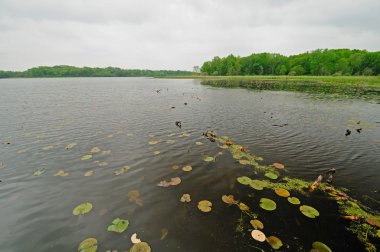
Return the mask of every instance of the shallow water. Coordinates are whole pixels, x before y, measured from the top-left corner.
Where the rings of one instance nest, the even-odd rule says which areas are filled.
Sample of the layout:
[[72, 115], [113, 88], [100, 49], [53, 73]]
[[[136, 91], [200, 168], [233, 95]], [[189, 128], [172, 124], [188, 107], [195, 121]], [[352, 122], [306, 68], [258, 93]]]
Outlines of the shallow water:
[[[298, 195], [302, 202], [318, 209], [321, 216], [315, 220], [306, 218], [294, 207], [268, 190], [258, 192], [236, 183], [236, 177], [243, 175], [254, 176], [252, 170], [236, 162], [227, 151], [213, 163], [203, 162], [203, 155], [214, 155], [222, 150], [216, 144], [208, 141], [201, 134], [207, 130], [214, 130], [221, 135], [226, 135], [264, 159], [263, 164], [282, 163], [288, 168], [290, 176], [313, 180], [321, 173], [331, 168], [337, 169], [333, 185], [349, 188], [349, 194], [376, 210], [380, 210], [379, 186], [380, 182], [380, 105], [369, 100], [343, 98], [292, 92], [213, 88], [201, 85], [199, 80], [172, 80], [141, 78], [73, 78], [69, 79], [18, 79], [0, 80], [0, 160], [6, 167], [0, 169], [0, 251], [76, 251], [79, 243], [87, 237], [97, 237], [100, 252], [109, 249], [128, 250], [131, 245], [130, 236], [136, 232], [139, 238], [149, 243], [154, 251], [251, 251], [270, 250], [270, 245], [252, 240], [248, 229], [242, 233], [234, 231], [241, 213], [237, 208], [226, 206], [220, 199], [223, 194], [233, 194], [253, 209], [265, 226], [264, 233], [279, 237], [285, 244], [281, 251], [310, 251], [312, 241], [318, 240], [327, 244], [335, 251], [361, 251], [362, 247], [351, 234], [344, 230], [344, 222], [338, 217], [336, 204], [317, 193], [311, 197]], [[128, 219], [131, 224], [123, 234], [107, 232], [107, 226], [117, 217]], [[79, 217], [72, 215], [72, 209], [82, 202], [91, 202], [95, 208], [89, 213]], [[278, 203], [276, 212], [267, 212], [258, 207], [261, 196], [271, 198]], [[181, 184], [167, 188], [157, 187], [158, 182], [177, 176], [183, 180]], [[197, 202], [204, 199], [210, 200], [213, 204], [211, 213], [206, 214], [197, 210]], [[91, 160], [81, 161], [82, 156], [88, 154], [95, 145], [111, 154], [96, 153]], [[142, 206], [129, 201], [127, 193], [132, 190], [139, 190]], [[193, 171], [173, 170], [171, 165], [192, 165]], [[131, 169], [123, 175], [115, 176], [114, 171], [126, 165]], [[192, 201], [186, 204], [179, 201], [183, 193], [190, 193]], [[40, 176], [32, 176], [34, 171], [42, 167], [47, 171]], [[70, 173], [65, 177], [54, 176], [60, 169]], [[161, 241], [162, 229], [168, 229], [168, 235]], [[78, 143], [71, 151], [64, 148], [71, 143]], [[108, 166], [100, 167], [94, 161], [108, 162]], [[84, 172], [94, 170], [94, 176], [85, 177]], [[182, 129], [177, 128], [174, 121], [182, 121]], [[345, 129], [352, 129], [352, 134], [345, 137]], [[249, 226], [249, 218], [244, 217], [245, 228]], [[181, 132], [189, 132], [190, 136], [179, 137]], [[165, 142], [169, 139], [176, 140], [172, 145]], [[153, 140], [160, 141], [155, 145], [148, 145]], [[205, 145], [194, 145], [199, 140]], [[361, 134], [354, 130], [361, 127]], [[283, 127], [271, 125], [289, 124]], [[154, 155], [156, 149], [161, 153]]]

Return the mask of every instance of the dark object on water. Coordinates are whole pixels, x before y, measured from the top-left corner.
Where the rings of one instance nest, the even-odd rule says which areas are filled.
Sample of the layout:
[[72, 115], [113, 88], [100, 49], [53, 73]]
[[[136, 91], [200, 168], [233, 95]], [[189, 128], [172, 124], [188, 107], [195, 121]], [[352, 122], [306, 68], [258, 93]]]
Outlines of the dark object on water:
[[172, 106], [171, 109], [175, 109], [175, 106]]
[[337, 169], [333, 168], [329, 170], [325, 173], [326, 178], [327, 176], [326, 182], [328, 183], [332, 183], [333, 179], [333, 174], [335, 174], [336, 170]]
[[184, 104], [186, 107], [187, 103], [187, 102], [185, 102]]
[[161, 92], [161, 89], [157, 89], [159, 90], [156, 90], [157, 94]]
[[176, 121], [175, 124], [177, 127], [181, 128], [182, 124], [181, 126], [181, 121]]
[[352, 132], [348, 129], [347, 128], [345, 135], [346, 136], [350, 135], [351, 133]]
[[361, 133], [362, 129], [363, 128], [358, 128], [360, 129], [356, 129], [357, 133]]
[[359, 124], [360, 124], [360, 120], [356, 123]]
[[281, 127], [288, 126], [288, 124], [274, 124], [271, 126], [276, 126]]

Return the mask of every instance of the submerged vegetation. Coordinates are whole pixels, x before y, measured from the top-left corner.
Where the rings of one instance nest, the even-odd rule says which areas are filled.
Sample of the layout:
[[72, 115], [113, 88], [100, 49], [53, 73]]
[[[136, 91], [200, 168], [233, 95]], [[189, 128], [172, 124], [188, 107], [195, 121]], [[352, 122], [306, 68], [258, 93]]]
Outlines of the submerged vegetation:
[[171, 70], [157, 70], [135, 69], [124, 69], [113, 67], [99, 68], [83, 67], [79, 67], [60, 65], [62, 66], [51, 66], [53, 67], [45, 66], [36, 67], [23, 71], [0, 71], [0, 78], [32, 78], [55, 77], [152, 77], [167, 76], [186, 75], [190, 75], [193, 73], [189, 71]]

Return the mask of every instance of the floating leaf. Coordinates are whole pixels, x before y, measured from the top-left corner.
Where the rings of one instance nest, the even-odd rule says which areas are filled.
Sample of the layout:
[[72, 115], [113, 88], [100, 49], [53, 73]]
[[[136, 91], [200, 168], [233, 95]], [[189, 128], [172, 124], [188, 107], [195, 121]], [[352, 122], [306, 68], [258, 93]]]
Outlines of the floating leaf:
[[102, 155], [109, 155], [111, 152], [111, 150], [104, 150], [103, 152], [102, 150]]
[[168, 140], [165, 142], [168, 144], [174, 144], [175, 142], [175, 140], [170, 140], [172, 139]]
[[267, 182], [258, 180], [251, 180], [250, 184], [249, 185], [253, 188], [257, 190], [263, 190], [263, 189], [267, 184]]
[[170, 185], [174, 186], [180, 184], [181, 183], [181, 179], [178, 177], [173, 177], [175, 178], [171, 178]]
[[94, 171], [90, 170], [88, 172], [87, 170], [84, 174], [84, 176], [88, 177], [93, 175], [94, 173]]
[[305, 205], [301, 205], [303, 206], [300, 206], [300, 211], [306, 216], [310, 218], [314, 218], [319, 216], [319, 212], [314, 208], [310, 206]]
[[121, 175], [125, 173], [127, 173], [130, 168], [129, 166], [125, 166], [115, 171], [114, 174], [117, 176]]
[[41, 168], [37, 169], [37, 170], [33, 172], [33, 176], [40, 176], [46, 172], [46, 168]]
[[93, 154], [98, 153], [101, 151], [98, 147], [93, 147], [90, 152]]
[[191, 200], [190, 194], [183, 194], [180, 200], [180, 201], [185, 203], [186, 202], [190, 202]]
[[124, 232], [127, 228], [129, 224], [129, 220], [117, 218], [113, 220], [111, 225], [108, 226], [107, 231], [120, 233]]
[[160, 187], [167, 187], [171, 186], [170, 182], [164, 181], [160, 181], [157, 185]]
[[65, 170], [61, 170], [57, 172], [54, 176], [59, 176], [64, 177], [69, 175], [69, 173], [64, 171]]
[[210, 162], [214, 161], [214, 158], [210, 156], [206, 156], [202, 159], [206, 162]]
[[98, 247], [97, 240], [94, 238], [88, 238], [84, 240], [79, 244], [78, 251], [81, 252], [96, 252]]
[[176, 170], [180, 168], [180, 166], [178, 165], [173, 165], [172, 168], [174, 170]]
[[245, 211], [249, 211], [249, 207], [245, 204], [241, 202], [240, 201], [239, 206], [240, 210]]
[[325, 244], [321, 242], [317, 241], [316, 241], [312, 243], [312, 246], [314, 250], [312, 251], [317, 252], [332, 252], [332, 250]]
[[263, 229], [264, 227], [263, 223], [260, 221], [256, 219], [255, 220], [251, 220], [250, 223], [254, 229]]
[[219, 148], [226, 149], [228, 149], [228, 146], [226, 145], [220, 145]]
[[131, 190], [133, 191], [129, 191], [127, 195], [129, 199], [129, 201], [133, 202], [141, 206], [142, 206], [142, 202], [140, 198], [140, 195], [139, 191], [135, 190]]
[[240, 176], [242, 177], [238, 177], [237, 180], [240, 184], [247, 185], [249, 185], [251, 182], [252, 181], [249, 177], [245, 176]]
[[158, 141], [149, 141], [149, 143], [148, 141], [149, 145], [154, 145], [158, 143]]
[[47, 146], [45, 147], [41, 148], [45, 151], [53, 149], [53, 146]]
[[129, 251], [130, 252], [151, 252], [151, 249], [148, 243], [144, 242], [139, 242], [141, 243], [137, 243], [133, 245]]
[[273, 249], [277, 249], [276, 250], [283, 246], [283, 244], [281, 240], [275, 236], [271, 236], [267, 238], [267, 241]]
[[75, 148], [77, 144], [75, 143], [70, 143], [72, 144], [68, 144], [66, 147], [66, 150], [69, 150], [74, 148], [74, 146]]
[[85, 214], [91, 211], [93, 207], [94, 206], [90, 203], [86, 202], [87, 203], [83, 203], [77, 206], [73, 209], [72, 214], [76, 216]]
[[298, 198], [294, 197], [288, 197], [287, 199], [291, 204], [298, 205], [300, 204], [300, 200]]
[[380, 220], [373, 218], [367, 218], [366, 221], [367, 223], [373, 226], [375, 226], [379, 228], [380, 228]]
[[148, 136], [152, 138], [156, 137], [155, 136], [154, 134], [149, 134]]
[[192, 167], [189, 165], [185, 166], [181, 169], [184, 171], [188, 172], [192, 170]]
[[92, 158], [92, 155], [89, 154], [87, 155], [82, 156], [81, 160], [83, 161], [88, 160]]
[[239, 163], [243, 165], [247, 165], [250, 164], [250, 161], [245, 159], [241, 159], [240, 158]]
[[278, 169], [284, 169], [285, 167], [283, 164], [279, 163], [273, 163], [273, 166]]
[[233, 204], [237, 203], [235, 200], [233, 195], [230, 195], [226, 196], [228, 195], [223, 195], [222, 197], [222, 201], [227, 204]]
[[100, 167], [108, 166], [108, 163], [103, 161], [104, 162], [99, 162], [98, 165]]
[[198, 141], [194, 143], [197, 145], [203, 145], [203, 142]]
[[161, 235], [160, 240], [163, 240], [167, 237], [168, 233], [169, 232], [167, 228], [163, 228], [161, 231]]
[[266, 239], [266, 237], [264, 233], [258, 230], [254, 230], [251, 232], [251, 236], [254, 237], [252, 238], [260, 242], [264, 242]]
[[268, 172], [264, 174], [265, 176], [271, 179], [277, 179], [278, 177], [278, 175], [274, 173], [270, 172]]
[[134, 244], [140, 243], [141, 241], [141, 240], [137, 238], [137, 234], [135, 232], [131, 237], [131, 242]]
[[198, 209], [203, 212], [210, 212], [211, 210], [212, 204], [211, 202], [206, 200], [203, 200], [199, 202], [198, 205]]
[[160, 151], [157, 150], [152, 153], [155, 155], [161, 154], [160, 153]]
[[276, 209], [276, 203], [273, 201], [267, 198], [261, 198], [260, 201], [260, 207], [264, 209], [265, 210], [272, 211]]
[[285, 197], [289, 197], [290, 195], [289, 191], [285, 189], [281, 188], [277, 188], [276, 187], [275, 192], [278, 196]]

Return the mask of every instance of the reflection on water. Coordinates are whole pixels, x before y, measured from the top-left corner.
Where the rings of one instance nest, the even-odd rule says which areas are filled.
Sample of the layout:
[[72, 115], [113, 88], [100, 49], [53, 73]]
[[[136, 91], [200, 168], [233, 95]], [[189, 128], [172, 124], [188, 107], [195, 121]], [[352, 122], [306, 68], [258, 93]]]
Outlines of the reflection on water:
[[[201, 133], [209, 129], [229, 136], [263, 158], [266, 165], [275, 162], [286, 164], [290, 176], [311, 180], [331, 167], [337, 169], [333, 185], [347, 187], [353, 195], [374, 209], [379, 210], [379, 198], [380, 133], [379, 129], [380, 111], [378, 104], [361, 99], [322, 99], [318, 96], [301, 93], [235, 89], [221, 89], [200, 85], [200, 81], [139, 78], [75, 78], [71, 79], [28, 79], [0, 80], [1, 99], [0, 104], [0, 180], [0, 237], [1, 251], [76, 251], [78, 244], [87, 237], [97, 237], [100, 252], [109, 249], [124, 251], [131, 247], [130, 236], [136, 232], [138, 238], [149, 243], [154, 251], [250, 251], [271, 250], [267, 243], [261, 244], [253, 240], [247, 230], [248, 219], [235, 209], [220, 201], [223, 194], [232, 194], [251, 208], [265, 225], [264, 232], [282, 239], [286, 251], [308, 251], [315, 240], [325, 242], [335, 251], [361, 251], [360, 245], [344, 228], [344, 222], [338, 218], [335, 203], [318, 194], [314, 197], [297, 196], [301, 201], [318, 209], [321, 217], [315, 220], [306, 219], [288, 203], [277, 198], [277, 210], [269, 213], [259, 208], [260, 197], [274, 198], [273, 192], [264, 190], [259, 192], [236, 183], [236, 176], [254, 176], [253, 172], [237, 162], [217, 145], [204, 139]], [[117, 217], [129, 220], [129, 227], [122, 234], [107, 232], [107, 228]], [[71, 215], [74, 207], [85, 202], [93, 203], [92, 211], [80, 217]], [[212, 212], [203, 214], [196, 206], [200, 200], [212, 201]], [[158, 188], [158, 182], [176, 177], [182, 178], [179, 185]], [[186, 193], [190, 194], [192, 202], [184, 203], [179, 200]], [[204, 157], [216, 155], [216, 162], [204, 162]], [[244, 223], [246, 232], [239, 232], [239, 220]], [[181, 170], [186, 165], [191, 165], [192, 171]], [[176, 120], [182, 122], [181, 130], [175, 124]], [[346, 137], [346, 129], [350, 129], [353, 133]], [[44, 171], [38, 176], [32, 176], [37, 171]], [[92, 155], [86, 160], [81, 160], [86, 155]], [[356, 132], [356, 128], [362, 128], [361, 133]]]

